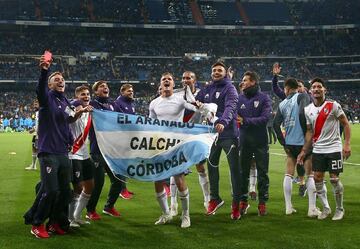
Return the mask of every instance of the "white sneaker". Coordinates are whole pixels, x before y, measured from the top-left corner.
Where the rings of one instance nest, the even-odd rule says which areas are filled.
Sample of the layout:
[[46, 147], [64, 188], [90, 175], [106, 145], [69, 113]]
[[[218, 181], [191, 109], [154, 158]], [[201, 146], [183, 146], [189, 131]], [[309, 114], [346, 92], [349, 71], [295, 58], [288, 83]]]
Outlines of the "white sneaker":
[[182, 215], [181, 220], [182, 220], [181, 224], [181, 228], [187, 228], [191, 226], [190, 216], [188, 215]]
[[78, 224], [81, 225], [87, 225], [91, 224], [90, 221], [83, 220], [81, 219], [76, 219], [76, 217], [74, 221]]
[[31, 164], [30, 166], [26, 167], [25, 170], [36, 170], [36, 165], [34, 168]]
[[308, 213], [307, 216], [311, 218], [315, 218], [319, 216], [321, 213], [320, 209], [316, 207], [316, 208], [309, 210], [308, 209]]
[[332, 220], [339, 220], [343, 219], [343, 218], [345, 211], [344, 209], [339, 209], [337, 208], [333, 217], [332, 216]]
[[155, 225], [160, 225], [168, 223], [172, 220], [173, 217], [169, 214], [165, 214], [161, 215], [157, 221], [156, 220]]
[[296, 209], [295, 209], [292, 207], [288, 208], [286, 208], [286, 215], [290, 215], [297, 212]]
[[319, 220], [322, 220], [328, 217], [331, 213], [331, 208], [324, 208], [320, 215], [318, 217]]
[[177, 216], [178, 214], [178, 203], [174, 203], [176, 204], [171, 205], [170, 210], [170, 215], [173, 216]]
[[80, 226], [80, 224], [78, 224], [75, 220], [72, 220], [70, 223], [70, 227], [77, 228], [81, 227]]

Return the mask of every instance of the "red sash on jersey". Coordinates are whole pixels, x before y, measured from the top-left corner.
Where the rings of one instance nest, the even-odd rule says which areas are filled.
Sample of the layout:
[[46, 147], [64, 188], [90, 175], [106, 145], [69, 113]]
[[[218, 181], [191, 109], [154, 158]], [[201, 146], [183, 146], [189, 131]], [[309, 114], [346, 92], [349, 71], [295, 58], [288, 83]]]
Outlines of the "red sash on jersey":
[[90, 129], [91, 123], [91, 115], [88, 116], [88, 121], [85, 128], [84, 129], [83, 133], [82, 133], [78, 136], [74, 142], [73, 149], [72, 148], [72, 153], [75, 154], [82, 146], [86, 140], [87, 137]]
[[333, 107], [333, 103], [331, 102], [327, 102], [320, 112], [315, 122], [315, 126], [313, 138], [313, 142], [315, 143], [318, 139], [320, 135], [325, 122], [327, 118], [331, 112]]
[[192, 112], [186, 115], [184, 115], [183, 120], [184, 123], [186, 123], [190, 121], [190, 120], [193, 116], [195, 112]]

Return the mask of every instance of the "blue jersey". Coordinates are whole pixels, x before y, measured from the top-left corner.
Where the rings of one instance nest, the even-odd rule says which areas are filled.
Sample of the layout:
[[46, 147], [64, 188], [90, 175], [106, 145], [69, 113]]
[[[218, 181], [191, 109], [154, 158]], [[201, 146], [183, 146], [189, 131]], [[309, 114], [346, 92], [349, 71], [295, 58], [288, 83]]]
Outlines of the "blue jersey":
[[[281, 144], [292, 145], [297, 145], [301, 146], [304, 145], [304, 128], [305, 124], [304, 111], [304, 107], [310, 103], [310, 97], [306, 94], [302, 94], [296, 93], [290, 95], [279, 104], [279, 108], [274, 121], [274, 129]], [[282, 134], [280, 127], [281, 123], [285, 129], [285, 140]]]

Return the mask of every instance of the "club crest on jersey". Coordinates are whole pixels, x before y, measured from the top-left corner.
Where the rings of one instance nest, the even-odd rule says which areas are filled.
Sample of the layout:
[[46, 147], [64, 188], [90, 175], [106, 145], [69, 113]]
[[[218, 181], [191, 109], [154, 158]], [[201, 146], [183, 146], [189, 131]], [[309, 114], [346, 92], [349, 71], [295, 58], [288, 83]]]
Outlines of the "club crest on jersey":
[[203, 97], [206, 99], [208, 99], [209, 98], [209, 94], [207, 94]]
[[80, 171], [76, 171], [75, 174], [76, 178], [79, 178], [80, 176]]
[[52, 167], [48, 167], [50, 166], [46, 167], [46, 170], [48, 174], [50, 174], [52, 170]]
[[254, 106], [256, 109], [259, 105], [259, 101], [254, 101]]
[[132, 106], [132, 111], [135, 112], [135, 108], [133, 107]]
[[328, 108], [324, 108], [324, 113], [326, 114], [330, 113], [329, 112]]
[[220, 92], [216, 92], [215, 96], [217, 100], [218, 97], [219, 99], [220, 93]]
[[243, 103], [240, 107], [240, 109], [246, 109], [245, 105]]

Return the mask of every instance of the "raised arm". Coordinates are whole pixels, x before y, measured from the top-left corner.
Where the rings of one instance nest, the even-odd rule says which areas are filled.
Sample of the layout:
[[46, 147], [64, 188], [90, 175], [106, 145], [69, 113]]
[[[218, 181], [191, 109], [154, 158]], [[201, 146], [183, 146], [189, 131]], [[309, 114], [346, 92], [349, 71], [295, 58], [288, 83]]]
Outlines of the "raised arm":
[[46, 61], [44, 57], [45, 56], [41, 56], [39, 65], [41, 69], [41, 72], [40, 77], [38, 83], [36, 87], [36, 92], [39, 103], [39, 105], [43, 107], [46, 106], [47, 106], [48, 96], [48, 90], [49, 92], [48, 83], [48, 70], [51, 64], [51, 62]]

